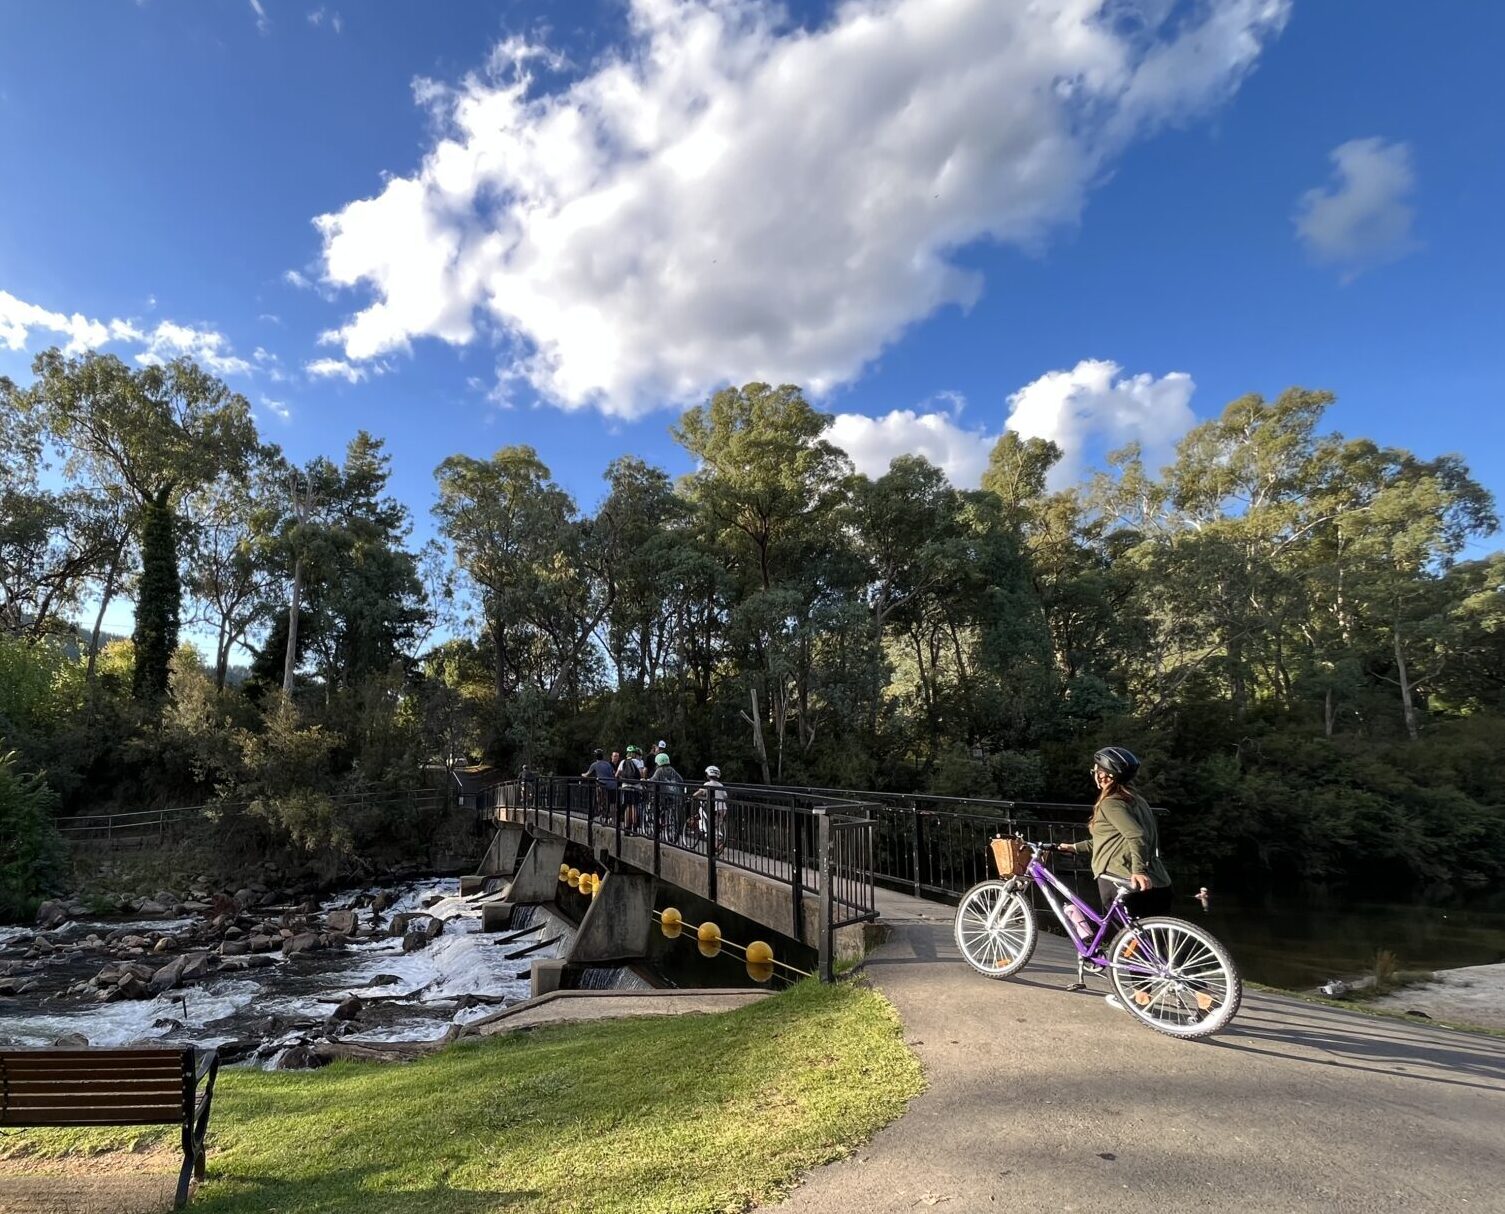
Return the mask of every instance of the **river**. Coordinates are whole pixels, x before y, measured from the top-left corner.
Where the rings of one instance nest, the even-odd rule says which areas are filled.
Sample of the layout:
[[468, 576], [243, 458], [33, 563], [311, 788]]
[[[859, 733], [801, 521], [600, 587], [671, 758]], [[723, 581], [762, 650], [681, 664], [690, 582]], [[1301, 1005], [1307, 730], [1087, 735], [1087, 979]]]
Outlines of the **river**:
[[1432, 905], [1349, 901], [1336, 895], [1298, 894], [1252, 899], [1214, 894], [1205, 913], [1192, 898], [1179, 897], [1175, 914], [1204, 923], [1228, 945], [1246, 979], [1289, 989], [1311, 989], [1333, 978], [1353, 978], [1372, 972], [1377, 951], [1390, 950], [1403, 970], [1435, 970], [1505, 962], [1505, 902], [1497, 894], [1454, 905]]

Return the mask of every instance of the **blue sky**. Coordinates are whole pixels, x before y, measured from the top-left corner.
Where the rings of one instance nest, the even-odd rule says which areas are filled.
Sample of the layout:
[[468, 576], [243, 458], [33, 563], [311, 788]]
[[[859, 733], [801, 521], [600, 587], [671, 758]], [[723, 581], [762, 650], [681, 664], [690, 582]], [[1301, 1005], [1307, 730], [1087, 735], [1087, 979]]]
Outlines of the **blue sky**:
[[789, 5], [784, 21], [755, 0], [712, 7], [688, 0], [366, 4], [279, 0], [125, 0], [0, 6], [0, 373], [23, 379], [37, 349], [102, 336], [122, 358], [201, 354], [254, 403], [264, 432], [296, 459], [338, 451], [359, 426], [388, 438], [397, 491], [427, 533], [433, 469], [446, 455], [528, 441], [586, 506], [598, 498], [604, 464], [627, 450], [683, 471], [667, 429], [680, 409], [732, 378], [806, 382], [861, 467], [877, 468], [899, 450], [925, 450], [965, 483], [1005, 424], [1063, 440], [1079, 469], [1125, 437], [1165, 451], [1185, 427], [1240, 394], [1302, 384], [1337, 391], [1333, 427], [1431, 454], [1460, 451], [1490, 489], [1505, 493], [1505, 375], [1499, 355], [1505, 299], [1499, 200], [1505, 193], [1505, 82], [1497, 66], [1505, 15], [1501, 5], [1185, 0], [1049, 0], [1039, 21], [995, 0], [893, 0]]

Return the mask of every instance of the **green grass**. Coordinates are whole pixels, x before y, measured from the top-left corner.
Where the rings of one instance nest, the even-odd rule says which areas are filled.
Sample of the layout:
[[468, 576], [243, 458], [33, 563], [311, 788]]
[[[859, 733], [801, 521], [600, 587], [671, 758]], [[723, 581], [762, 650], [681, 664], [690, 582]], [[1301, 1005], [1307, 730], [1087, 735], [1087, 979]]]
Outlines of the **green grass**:
[[[737, 1211], [778, 1196], [805, 1170], [841, 1156], [899, 1114], [923, 1085], [918, 1063], [902, 1043], [898, 1019], [887, 1001], [859, 984], [805, 984], [736, 1012], [551, 1028], [454, 1046], [440, 1054], [408, 1065], [339, 1063], [315, 1072], [222, 1072], [210, 1134], [209, 1177], [192, 1204], [196, 1213], [467, 1214], [520, 1211], [580, 1214]], [[132, 1132], [34, 1131], [4, 1138], [0, 1150], [50, 1156], [140, 1146], [144, 1135]]]

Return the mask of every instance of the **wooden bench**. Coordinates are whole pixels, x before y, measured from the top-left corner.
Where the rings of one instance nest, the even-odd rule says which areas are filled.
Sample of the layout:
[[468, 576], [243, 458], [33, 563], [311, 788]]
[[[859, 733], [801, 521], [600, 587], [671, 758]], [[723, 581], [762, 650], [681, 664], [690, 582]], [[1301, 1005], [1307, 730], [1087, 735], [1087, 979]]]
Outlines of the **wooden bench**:
[[53, 1049], [0, 1051], [0, 1127], [99, 1126], [180, 1124], [184, 1157], [175, 1200], [179, 1209], [187, 1203], [191, 1178], [204, 1179], [205, 1141], [218, 1065], [217, 1052], [189, 1047], [181, 1049], [143, 1048], [117, 1049]]

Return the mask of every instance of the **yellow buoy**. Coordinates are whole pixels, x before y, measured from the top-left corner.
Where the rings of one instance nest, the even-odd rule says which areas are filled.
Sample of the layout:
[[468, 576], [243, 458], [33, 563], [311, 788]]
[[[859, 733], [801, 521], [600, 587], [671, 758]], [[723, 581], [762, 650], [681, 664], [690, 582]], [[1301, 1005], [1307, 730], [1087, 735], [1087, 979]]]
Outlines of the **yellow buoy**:
[[720, 953], [722, 945], [721, 931], [715, 923], [708, 921], [701, 924], [697, 930], [697, 939], [699, 950], [703, 956], [713, 957]]
[[559, 871], [559, 881], [567, 881], [570, 870], [568, 864], [561, 864]]
[[771, 964], [774, 956], [771, 946], [766, 942], [759, 940], [755, 940], [748, 945], [745, 951], [745, 957], [749, 965], [758, 965]]
[[770, 962], [756, 963], [749, 960], [746, 969], [749, 977], [753, 982], [762, 983], [771, 980], [774, 972], [774, 965]]
[[668, 907], [660, 914], [660, 925], [665, 937], [672, 939], [678, 937], [682, 933], [683, 924], [681, 912], [676, 908]]
[[580, 883], [581, 873], [579, 869], [571, 867], [568, 872], [567, 881], [572, 888], [578, 888]]
[[603, 877], [598, 874], [593, 876], [590, 893], [592, 897], [599, 895], [603, 884]]

